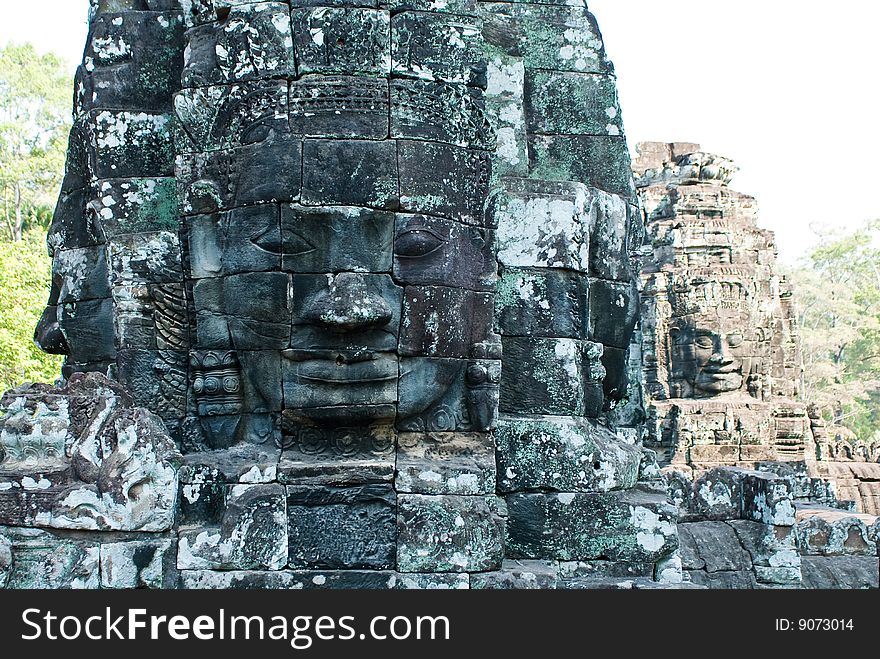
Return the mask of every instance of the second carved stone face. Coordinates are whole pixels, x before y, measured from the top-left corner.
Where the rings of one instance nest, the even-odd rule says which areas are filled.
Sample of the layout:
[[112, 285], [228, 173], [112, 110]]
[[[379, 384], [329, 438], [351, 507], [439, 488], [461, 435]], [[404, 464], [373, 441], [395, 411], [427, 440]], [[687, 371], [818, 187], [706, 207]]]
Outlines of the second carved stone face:
[[756, 342], [749, 337], [750, 328], [748, 314], [733, 310], [718, 310], [710, 313], [695, 314], [684, 318], [673, 334], [675, 354], [674, 362], [679, 363], [674, 373], [690, 386], [693, 397], [704, 398], [743, 389], [751, 369], [751, 358]]

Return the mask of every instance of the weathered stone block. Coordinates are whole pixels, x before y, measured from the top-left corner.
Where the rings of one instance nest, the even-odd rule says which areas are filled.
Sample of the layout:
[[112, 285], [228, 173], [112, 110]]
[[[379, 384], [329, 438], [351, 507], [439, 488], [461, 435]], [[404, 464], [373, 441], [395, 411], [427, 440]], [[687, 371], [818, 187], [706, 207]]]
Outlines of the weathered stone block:
[[68, 589], [95, 589], [100, 587], [99, 546], [96, 542], [63, 537], [53, 533], [35, 529], [0, 527], [0, 588], [15, 589], [41, 589], [45, 590]]
[[73, 303], [88, 300], [95, 300], [110, 297], [109, 278], [107, 259], [107, 251], [105, 246], [56, 250], [53, 262], [53, 276], [61, 281], [58, 296], [58, 303]]
[[124, 234], [165, 231], [176, 231], [179, 227], [179, 220], [176, 214], [176, 183], [174, 178], [139, 178], [104, 180], [95, 183], [94, 187], [98, 196], [89, 207], [96, 216], [95, 220], [108, 240]]
[[70, 359], [74, 362], [88, 362], [114, 359], [116, 354], [114, 343], [113, 312], [113, 304], [110, 298], [60, 304], [57, 311], [58, 320], [63, 334], [70, 349]]
[[497, 329], [504, 336], [525, 336], [581, 339], [586, 338], [588, 323], [588, 282], [586, 277], [578, 273], [547, 269], [527, 269], [506, 267], [502, 269], [495, 296], [496, 308], [495, 312]]
[[525, 73], [525, 109], [528, 132], [540, 134], [587, 135], [622, 135], [623, 131], [614, 76], [597, 74], [568, 73], [556, 71], [530, 70]]
[[799, 538], [798, 546], [802, 554], [831, 556], [840, 555], [852, 555], [877, 556], [877, 547], [875, 541], [871, 538], [869, 529], [866, 525], [866, 520], [840, 512], [823, 511], [809, 517], [809, 510], [798, 515], [797, 533]]
[[247, 4], [232, 5], [223, 23], [208, 23], [187, 31], [184, 68], [182, 74], [182, 85], [189, 87], [194, 87], [256, 79], [273, 76], [296, 76], [289, 8], [285, 2], [260, 2]]
[[395, 216], [390, 213], [349, 207], [319, 208], [291, 205], [284, 205], [281, 210], [281, 240], [282, 270], [298, 273], [318, 273], [347, 271], [376, 273], [391, 272], [392, 248], [395, 232]]
[[399, 497], [397, 565], [400, 572], [470, 572], [496, 570], [501, 566], [503, 555], [505, 507], [503, 501], [494, 497], [428, 496], [402, 493]]
[[481, 8], [486, 16], [485, 38], [489, 44], [522, 57], [527, 68], [588, 73], [613, 74], [613, 66], [607, 56], [596, 20], [586, 7], [578, 4], [563, 6], [565, 2], [549, 2], [545, 4], [529, 3], [515, 1], [511, 3], [484, 3]]
[[[518, 413], [551, 415], [598, 416], [602, 406], [601, 393], [601, 381], [604, 377], [604, 369], [601, 365], [601, 346], [571, 339], [552, 339], [521, 337], [502, 337], [502, 343], [505, 362], [514, 368], [502, 370], [500, 412], [505, 413]], [[598, 401], [592, 390], [588, 391], [588, 384], [599, 382]]]
[[302, 203], [308, 205], [348, 205], [393, 210], [399, 206], [399, 196], [396, 145], [394, 141], [337, 140], [319, 140], [307, 139], [303, 146], [303, 187], [301, 197]]
[[732, 520], [727, 522], [736, 532], [741, 544], [750, 554], [752, 563], [756, 567], [796, 569], [800, 569], [800, 557], [797, 545], [797, 533], [795, 527], [783, 526], [772, 526], [746, 520]]
[[749, 555], [743, 548], [733, 528], [724, 522], [707, 521], [679, 524], [678, 528], [683, 569], [700, 569], [710, 573], [729, 571], [745, 571], [751, 569], [751, 560]]
[[95, 111], [90, 114], [89, 128], [90, 132], [89, 167], [94, 177], [98, 179], [144, 177], [164, 177], [173, 175], [174, 151], [172, 142], [171, 119], [168, 115], [118, 111]]
[[777, 526], [792, 526], [796, 523], [795, 516], [795, 510], [791, 494], [791, 484], [788, 479], [768, 474], [748, 471], [743, 474], [742, 486], [743, 518]]
[[135, 540], [137, 541], [106, 543], [100, 546], [101, 588], [125, 589], [148, 588], [156, 589], [172, 588], [176, 585], [177, 575], [174, 568], [176, 551], [172, 540]]
[[802, 565], [803, 584], [805, 588], [818, 589], [877, 589], [880, 585], [880, 577], [877, 572], [880, 568], [880, 562], [877, 558], [865, 556], [803, 556]]
[[710, 520], [730, 520], [742, 518], [742, 476], [739, 470], [721, 468], [711, 470], [693, 482], [692, 491], [684, 494], [690, 499], [687, 503], [690, 512], [701, 519]]
[[492, 150], [495, 146], [495, 135], [486, 113], [481, 94], [476, 90], [446, 83], [409, 80], [392, 80], [391, 85], [391, 136], [397, 138], [416, 139], [446, 143], [462, 147]]
[[514, 494], [506, 497], [509, 513], [506, 548], [509, 558], [576, 560], [588, 560], [601, 558], [630, 561], [654, 561], [670, 553], [677, 547], [678, 539], [675, 522], [675, 512], [662, 494], [632, 489], [625, 492], [600, 493]]
[[360, 568], [385, 569], [394, 565], [396, 545], [396, 500], [394, 491], [390, 485], [369, 485], [357, 487], [345, 488], [306, 486], [287, 486], [289, 530], [289, 563], [291, 567], [303, 568], [355, 569]]
[[76, 114], [92, 109], [136, 109], [144, 111], [164, 112], [170, 109], [170, 97], [179, 87], [181, 77], [184, 23], [179, 12], [168, 11], [164, 7], [161, 14], [135, 11], [108, 12], [95, 17], [90, 26], [90, 32], [84, 55], [87, 66], [81, 67], [77, 74], [75, 109]]
[[588, 189], [579, 184], [517, 179], [507, 179], [504, 190], [493, 199], [490, 212], [497, 226], [498, 260], [501, 265], [515, 267], [556, 268], [586, 272], [589, 268], [589, 238]]
[[492, 168], [491, 158], [487, 152], [440, 143], [409, 140], [398, 140], [398, 158], [400, 170], [400, 205], [402, 210], [439, 216], [460, 221], [473, 226], [487, 226], [484, 214], [484, 204], [488, 194]]
[[501, 417], [495, 430], [499, 476], [499, 492], [511, 492], [529, 490], [572, 492], [593, 492], [632, 487], [636, 482], [642, 454], [638, 446], [623, 443], [611, 430], [591, 420], [560, 417], [517, 418]]
[[405, 11], [394, 16], [391, 21], [392, 36], [391, 51], [391, 70], [395, 75], [464, 84], [484, 88], [486, 84], [486, 66], [480, 20], [471, 17], [447, 15], [437, 13]]
[[755, 577], [750, 570], [734, 571], [726, 571], [710, 573], [699, 570], [693, 570], [686, 573], [692, 584], [703, 586], [712, 589], [724, 590], [729, 589], [737, 590], [752, 589], [756, 587]]
[[330, 589], [379, 590], [393, 588], [397, 582], [398, 575], [390, 571], [367, 570], [315, 571], [225, 571], [190, 570], [181, 572], [181, 587], [185, 589], [272, 589], [295, 590]]
[[470, 575], [466, 574], [447, 573], [409, 574], [397, 573], [394, 588], [401, 590], [448, 590], [452, 589], [461, 590], [470, 588]]
[[634, 194], [629, 156], [624, 138], [615, 136], [551, 135], [531, 135], [529, 139], [529, 158], [533, 177], [539, 179], [569, 181], [579, 181], [609, 193], [632, 199]]
[[494, 443], [491, 435], [480, 433], [432, 433], [428, 434], [404, 433], [399, 436], [395, 485], [397, 492], [438, 495], [487, 495], [495, 492], [495, 462]]
[[219, 526], [199, 526], [189, 529], [182, 529], [179, 536], [177, 567], [182, 570], [238, 570], [259, 569], [278, 570], [286, 566], [288, 538], [285, 494], [283, 486], [272, 484], [234, 485], [227, 490], [225, 509]]
[[344, 139], [386, 139], [389, 134], [389, 86], [385, 80], [356, 76], [307, 76], [291, 82], [290, 93], [290, 124], [293, 132], [305, 136]]
[[493, 299], [491, 294], [438, 286], [407, 286], [404, 293], [399, 351], [402, 356], [412, 356], [466, 358], [470, 356], [474, 345], [487, 340], [492, 327]]
[[357, 8], [321, 8], [294, 9], [292, 13], [294, 41], [298, 74], [315, 73], [361, 73], [381, 76], [389, 73], [391, 66], [390, 22], [388, 12]]

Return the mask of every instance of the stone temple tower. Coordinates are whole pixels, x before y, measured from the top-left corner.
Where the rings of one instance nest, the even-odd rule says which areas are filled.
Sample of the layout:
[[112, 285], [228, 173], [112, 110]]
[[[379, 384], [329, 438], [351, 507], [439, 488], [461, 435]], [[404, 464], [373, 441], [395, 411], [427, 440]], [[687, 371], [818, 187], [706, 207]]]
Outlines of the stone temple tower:
[[[36, 337], [45, 350], [66, 355], [64, 388], [26, 387], [6, 395], [0, 480], [0, 533], [13, 559], [4, 576], [9, 585], [215, 587], [434, 587], [575, 586], [625, 574], [649, 582], [677, 544], [673, 512], [640, 443], [644, 414], [638, 372], [638, 253], [643, 236], [611, 64], [586, 3], [366, 0], [323, 3], [317, 0], [94, 0], [85, 57], [77, 75], [75, 117], [63, 190], [48, 241], [54, 261], [53, 290]], [[68, 559], [47, 582], [16, 566], [44, 562], [60, 546]], [[152, 557], [129, 570], [135, 553]]]

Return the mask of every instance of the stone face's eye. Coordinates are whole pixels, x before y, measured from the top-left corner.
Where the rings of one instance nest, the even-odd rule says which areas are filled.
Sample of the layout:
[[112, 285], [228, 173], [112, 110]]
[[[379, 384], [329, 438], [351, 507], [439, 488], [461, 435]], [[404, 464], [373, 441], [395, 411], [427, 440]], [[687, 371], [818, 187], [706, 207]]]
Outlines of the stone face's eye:
[[714, 343], [713, 338], [709, 335], [698, 335], [695, 339], [695, 344], [700, 348], [706, 349], [710, 349], [714, 347]]
[[438, 250], [444, 245], [446, 241], [436, 234], [428, 229], [420, 228], [405, 231], [396, 238], [394, 251], [397, 256], [405, 258], [417, 258], [425, 256]]
[[732, 348], [737, 348], [743, 344], [744, 339], [741, 333], [737, 332], [728, 335], [727, 339], [728, 345]]

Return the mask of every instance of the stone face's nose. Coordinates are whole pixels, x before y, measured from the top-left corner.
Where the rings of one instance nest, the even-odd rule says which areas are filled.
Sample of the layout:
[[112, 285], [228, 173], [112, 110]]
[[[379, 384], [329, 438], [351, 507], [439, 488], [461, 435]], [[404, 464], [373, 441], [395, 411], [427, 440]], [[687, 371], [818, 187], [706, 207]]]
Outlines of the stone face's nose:
[[390, 323], [393, 314], [389, 304], [378, 291], [372, 290], [366, 283], [363, 276], [357, 273], [341, 273], [337, 275], [328, 275], [328, 287], [314, 296], [306, 303], [305, 318], [313, 323], [335, 331], [349, 332], [381, 327]]

